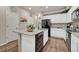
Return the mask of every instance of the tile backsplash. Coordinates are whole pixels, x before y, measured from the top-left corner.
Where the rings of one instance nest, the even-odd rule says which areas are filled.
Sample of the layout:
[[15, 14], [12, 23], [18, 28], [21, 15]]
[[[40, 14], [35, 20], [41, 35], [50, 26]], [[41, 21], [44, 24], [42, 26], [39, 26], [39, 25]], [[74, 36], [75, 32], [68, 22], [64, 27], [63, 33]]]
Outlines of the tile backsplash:
[[64, 28], [65, 29], [67, 25], [66, 23], [53, 23], [51, 27], [54, 28]]

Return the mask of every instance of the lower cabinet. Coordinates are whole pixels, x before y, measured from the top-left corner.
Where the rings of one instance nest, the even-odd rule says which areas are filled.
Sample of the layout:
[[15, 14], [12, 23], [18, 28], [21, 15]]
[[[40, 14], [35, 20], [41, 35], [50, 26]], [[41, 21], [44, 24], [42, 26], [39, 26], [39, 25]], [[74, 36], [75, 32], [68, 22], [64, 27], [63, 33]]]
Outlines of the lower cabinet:
[[78, 42], [78, 46], [77, 44], [78, 48], [78, 53], [79, 51], [79, 39]]
[[66, 42], [66, 31], [67, 30], [60, 28], [51, 28], [51, 36], [57, 37], [64, 38]]
[[44, 32], [43, 39], [43, 44], [44, 46], [47, 42], [49, 38], [48, 37], [48, 30], [47, 28]]
[[71, 38], [71, 52], [78, 52], [79, 50], [79, 38], [78, 38], [74, 35], [72, 33]]
[[43, 47], [43, 32], [36, 34], [35, 37], [35, 50], [36, 52], [40, 52]]
[[41, 33], [38, 33], [34, 35], [22, 35], [21, 46], [22, 47], [21, 50], [23, 52], [40, 52], [43, 47], [43, 32], [39, 32]]
[[19, 41], [21, 41], [21, 45], [18, 47], [20, 47], [22, 52], [35, 52], [35, 35], [29, 36], [31, 35], [22, 35], [22, 39]]

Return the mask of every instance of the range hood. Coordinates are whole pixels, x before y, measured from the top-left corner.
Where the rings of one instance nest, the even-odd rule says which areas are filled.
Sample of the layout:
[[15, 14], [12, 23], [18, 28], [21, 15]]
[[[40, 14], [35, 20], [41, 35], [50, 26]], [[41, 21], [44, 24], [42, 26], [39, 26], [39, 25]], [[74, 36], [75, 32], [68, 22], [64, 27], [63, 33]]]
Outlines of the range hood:
[[79, 21], [79, 6], [77, 9], [72, 12], [71, 17], [73, 21]]

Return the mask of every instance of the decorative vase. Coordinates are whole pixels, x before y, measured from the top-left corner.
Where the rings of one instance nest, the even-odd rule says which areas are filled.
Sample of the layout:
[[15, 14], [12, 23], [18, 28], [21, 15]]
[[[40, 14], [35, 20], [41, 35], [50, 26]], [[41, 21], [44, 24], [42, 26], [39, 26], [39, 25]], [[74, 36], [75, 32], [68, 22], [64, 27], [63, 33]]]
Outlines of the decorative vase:
[[30, 28], [27, 28], [28, 33], [29, 32], [33, 32], [33, 29], [29, 27]]

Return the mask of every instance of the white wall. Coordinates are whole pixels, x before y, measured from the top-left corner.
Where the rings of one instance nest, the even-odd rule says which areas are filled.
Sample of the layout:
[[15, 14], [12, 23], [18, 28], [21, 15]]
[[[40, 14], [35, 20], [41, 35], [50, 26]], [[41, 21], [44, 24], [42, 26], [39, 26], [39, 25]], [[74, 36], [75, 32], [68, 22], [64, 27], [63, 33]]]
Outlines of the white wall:
[[62, 14], [57, 14], [44, 16], [43, 19], [51, 19], [51, 22], [54, 23], [66, 23], [66, 13]]
[[[27, 22], [28, 23], [32, 23], [34, 21], [30, 18], [33, 18], [31, 17], [29, 12], [21, 8], [13, 7], [6, 7], [6, 42], [8, 42], [18, 39], [18, 34], [13, 32], [15, 29], [19, 27], [23, 29], [25, 28], [26, 29]], [[27, 21], [26, 23], [20, 23], [21, 18], [19, 17], [22, 17], [28, 20]]]
[[21, 8], [17, 8], [17, 12], [20, 18], [21, 17], [22, 17], [26, 19], [27, 21], [27, 23], [33, 23], [33, 20], [31, 15], [29, 11], [26, 10]]
[[[25, 30], [26, 29], [26, 25], [30, 24], [34, 24], [32, 16], [29, 11], [26, 10], [18, 7], [15, 9], [17, 9], [16, 13], [20, 16], [18, 17], [21, 17], [27, 20], [27, 22], [20, 22], [20, 29], [24, 29]], [[21, 18], [20, 19], [21, 21]]]
[[6, 10], [5, 12], [5, 7], [0, 6], [0, 45], [5, 43], [6, 42], [5, 35], [5, 16], [6, 18], [5, 14]]
[[37, 23], [40, 23], [42, 17], [42, 13], [36, 13], [32, 14], [28, 11], [24, 9], [20, 8], [17, 8], [18, 11], [17, 12], [20, 18], [21, 17], [22, 17], [28, 20], [27, 21], [25, 24], [23, 23], [20, 24], [23, 29], [23, 27], [24, 25], [26, 30], [26, 25], [30, 24], [34, 24], [35, 28], [39, 27], [38, 26], [42, 27]]
[[6, 7], [6, 14], [5, 12], [6, 18], [6, 42], [8, 42], [18, 39], [18, 34], [13, 32], [17, 27], [18, 29], [19, 24], [19, 20], [20, 20], [19, 16], [14, 10], [13, 12], [13, 8], [9, 7]]

